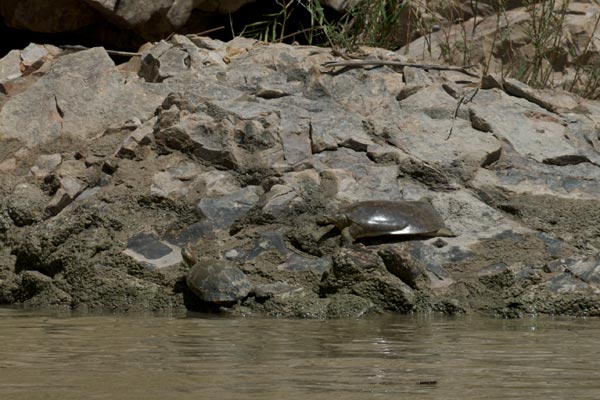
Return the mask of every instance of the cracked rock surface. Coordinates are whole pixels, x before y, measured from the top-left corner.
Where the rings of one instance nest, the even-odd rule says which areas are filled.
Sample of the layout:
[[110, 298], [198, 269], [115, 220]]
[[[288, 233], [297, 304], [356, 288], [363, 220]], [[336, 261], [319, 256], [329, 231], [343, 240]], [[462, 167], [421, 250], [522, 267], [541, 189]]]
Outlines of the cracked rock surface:
[[[354, 317], [376, 312], [485, 312], [510, 317], [538, 313], [600, 316], [600, 146], [600, 103], [576, 98], [570, 108], [559, 93], [543, 92], [509, 81], [474, 89], [477, 79], [455, 73], [384, 67], [333, 71], [321, 65], [336, 58], [325, 48], [260, 43], [239, 38], [227, 43], [175, 35], [170, 41], [147, 45], [144, 55], [117, 67], [101, 47], [79, 52], [44, 51], [35, 74], [17, 76], [23, 57], [5, 56], [3, 65], [18, 64], [0, 77], [0, 189], [0, 303], [35, 306], [125, 310], [191, 309], [308, 318]], [[322, 217], [351, 202], [367, 200], [415, 200], [428, 198], [457, 237], [427, 239], [393, 236], [361, 239], [351, 247], [343, 247], [338, 230], [320, 223]], [[222, 293], [237, 289], [225, 302], [209, 291], [215, 287]], [[186, 280], [193, 265], [196, 288], [190, 291]], [[235, 279], [224, 282], [221, 271], [234, 271]], [[369, 49], [375, 55], [390, 55], [386, 50]], [[216, 284], [201, 280], [210, 275]]]

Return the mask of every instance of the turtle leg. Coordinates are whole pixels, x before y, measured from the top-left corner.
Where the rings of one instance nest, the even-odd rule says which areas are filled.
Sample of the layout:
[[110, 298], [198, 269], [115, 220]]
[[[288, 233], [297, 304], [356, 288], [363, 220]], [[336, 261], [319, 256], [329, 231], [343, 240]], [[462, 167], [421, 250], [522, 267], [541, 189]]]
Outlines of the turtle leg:
[[458, 235], [456, 234], [448, 228], [442, 228], [437, 231], [435, 236], [444, 237], [457, 237]]
[[354, 240], [352, 235], [350, 231], [350, 227], [345, 227], [347, 228], [342, 229], [341, 234], [343, 241], [343, 246], [346, 247], [350, 247], [353, 243]]

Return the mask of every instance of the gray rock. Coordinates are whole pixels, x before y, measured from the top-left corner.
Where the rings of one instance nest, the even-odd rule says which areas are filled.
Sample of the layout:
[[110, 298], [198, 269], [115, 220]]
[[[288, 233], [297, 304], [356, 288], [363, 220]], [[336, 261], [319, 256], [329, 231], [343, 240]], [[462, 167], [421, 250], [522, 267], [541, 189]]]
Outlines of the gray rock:
[[569, 111], [581, 106], [581, 103], [577, 96], [572, 93], [556, 89], [554, 90], [545, 90], [535, 89], [515, 79], [505, 78], [503, 82], [503, 88], [508, 94], [526, 99], [553, 113]]
[[[190, 299], [182, 286], [181, 246], [192, 243], [196, 252], [222, 266], [236, 266], [252, 281], [256, 297], [238, 293], [234, 312], [324, 318], [389, 310], [401, 312], [430, 311], [453, 313], [486, 310], [512, 317], [535, 311], [596, 314], [597, 255], [600, 244], [600, 141], [598, 135], [600, 106], [595, 102], [521, 88], [527, 93], [517, 98], [488, 80], [485, 91], [463, 88], [466, 77], [405, 67], [403, 73], [388, 67], [325, 73], [320, 64], [334, 58], [327, 49], [277, 44], [266, 46], [249, 39], [236, 39], [229, 43], [193, 36], [174, 36], [167, 42], [144, 46], [146, 83], [136, 74], [142, 58], [117, 68], [101, 48], [64, 55], [45, 45], [48, 54], [40, 58], [36, 46], [27, 50], [31, 68], [41, 67], [33, 74], [1, 83], [4, 95], [0, 95], [0, 242], [15, 259], [13, 269], [0, 273], [0, 297], [13, 301], [27, 301], [21, 276], [13, 272], [36, 269], [52, 277], [51, 286], [70, 295], [69, 305], [129, 309], [183, 308]], [[425, 196], [459, 237], [390, 243], [374, 240], [348, 250], [340, 250], [337, 230], [317, 225], [318, 218], [347, 203], [368, 200], [417, 200]], [[122, 1], [115, 13], [125, 12], [121, 25], [143, 29], [147, 9], [136, 14], [133, 2]], [[186, 11], [169, 4], [157, 11], [155, 23], [185, 19]], [[48, 303], [53, 288], [30, 297], [32, 304]], [[114, 7], [113, 0], [93, 3], [100, 9]], [[390, 52], [372, 48], [373, 55], [388, 57]]]
[[195, 294], [203, 301], [217, 304], [226, 305], [236, 302], [247, 297], [251, 289], [250, 281], [240, 269], [226, 261], [207, 259], [200, 259], [192, 268], [187, 275], [186, 281], [189, 288]]
[[16, 186], [11, 194], [8, 198], [7, 205], [7, 212], [10, 217], [16, 226], [23, 226], [30, 225], [43, 219], [48, 198], [41, 189], [34, 185], [22, 183]]
[[420, 284], [428, 284], [429, 280], [424, 267], [419, 262], [415, 262], [409, 258], [408, 254], [395, 247], [387, 246], [379, 251], [378, 254], [382, 259], [388, 271], [399, 278], [405, 283], [413, 289], [417, 289]]
[[383, 309], [401, 312], [411, 312], [416, 306], [416, 297], [414, 291], [397, 277], [388, 272], [380, 258], [374, 252], [342, 249], [333, 256], [333, 266], [321, 283], [322, 292], [328, 294], [354, 294], [370, 301], [377, 306]]
[[260, 232], [259, 237], [249, 246], [245, 248], [238, 248], [238, 247], [228, 250], [224, 255], [226, 259], [241, 262], [251, 261], [255, 259], [265, 252], [273, 252], [280, 255], [282, 257], [287, 257], [290, 255], [290, 251], [286, 246], [283, 236], [279, 231], [266, 231], [264, 232]]
[[49, 155], [40, 155], [36, 161], [35, 165], [31, 169], [31, 174], [38, 178], [43, 178], [47, 176], [53, 172], [59, 166], [62, 161], [62, 156], [59, 154], [53, 154]]
[[277, 184], [272, 186], [270, 190], [266, 195], [266, 201], [262, 211], [267, 215], [276, 216], [289, 209], [293, 200], [298, 198], [297, 192], [290, 186]]
[[81, 139], [87, 139], [98, 133], [100, 127], [123, 122], [133, 117], [144, 117], [155, 109], [162, 100], [162, 96], [153, 93], [134, 77], [130, 77], [125, 81], [122, 74], [102, 48], [96, 48], [61, 57], [52, 67], [49, 73], [37, 81], [29, 90], [11, 97], [0, 110], [0, 126], [5, 138], [14, 138], [27, 145], [44, 144], [63, 136], [69, 136]]
[[34, 0], [7, 0], [2, 2], [0, 9], [0, 13], [4, 18], [6, 24], [14, 28], [30, 30], [36, 32], [45, 32], [50, 33], [75, 31], [93, 22], [93, 11], [82, 2], [77, 0], [60, 0], [50, 3], [38, 3]]
[[15, 171], [17, 164], [17, 160], [14, 158], [8, 158], [0, 163], [0, 171], [5, 172]]
[[[563, 123], [557, 116], [526, 100], [513, 97], [499, 90], [488, 90], [479, 92], [472, 102], [471, 109], [477, 117], [485, 120], [490, 127], [496, 138], [501, 138], [508, 142], [521, 156], [531, 158], [540, 162], [546, 159], [567, 155], [577, 154], [577, 150], [567, 137], [567, 130]], [[489, 108], [490, 101], [502, 106], [502, 113], [492, 112]]]
[[479, 281], [492, 290], [497, 290], [503, 288], [511, 288], [515, 283], [515, 275], [509, 266], [501, 262], [490, 265], [476, 272], [479, 280]]
[[553, 260], [545, 264], [543, 267], [544, 272], [549, 273], [564, 272], [567, 266], [571, 265], [577, 261], [576, 259], [572, 258], [568, 258], [566, 259], [561, 259]]
[[568, 273], [562, 273], [547, 281], [544, 285], [551, 291], [557, 293], [569, 293], [590, 290], [590, 285]]
[[585, 282], [596, 285], [600, 285], [600, 256], [596, 255], [585, 259], [579, 260], [573, 264], [566, 267], [572, 274], [580, 279]]
[[290, 254], [287, 260], [283, 263], [277, 266], [277, 269], [282, 270], [297, 272], [310, 271], [319, 276], [321, 276], [330, 270], [332, 266], [332, 257], [328, 255], [317, 258], [311, 257], [306, 257], [296, 254]]
[[273, 283], [256, 285], [254, 292], [256, 299], [266, 299], [274, 297], [286, 297], [303, 290], [301, 287], [290, 285], [286, 283], [282, 282], [275, 282]]
[[46, 207], [47, 212], [51, 215], [56, 215], [75, 200], [86, 188], [82, 182], [75, 178], [69, 177], [64, 177], [59, 180], [60, 186]]
[[218, 198], [206, 198], [201, 200], [197, 206], [199, 211], [210, 221], [211, 221], [216, 229], [226, 229], [230, 227], [233, 222], [245, 215], [252, 206], [259, 200], [257, 187], [249, 186], [233, 193], [227, 196], [223, 196]]
[[147, 146], [153, 142], [153, 135], [154, 125], [156, 122], [156, 118], [152, 118], [143, 124], [135, 125], [135, 130], [129, 135], [125, 139], [116, 154], [117, 156], [131, 159], [137, 156], [141, 156], [140, 149], [141, 146]]
[[42, 307], [57, 306], [69, 306], [73, 298], [69, 294], [58, 288], [53, 283], [53, 279], [37, 271], [23, 271], [21, 274], [21, 285], [22, 291], [21, 295], [24, 297], [22, 302], [28, 306]]
[[[207, 1], [200, 2], [163, 0], [156, 1], [144, 0], [119, 2], [118, 0], [85, 0], [85, 2], [94, 8], [98, 9], [111, 21], [115, 24], [124, 25], [146, 39], [151, 40], [166, 36], [191, 21], [192, 13], [197, 8], [199, 12], [210, 13], [226, 13], [235, 11], [249, 1], [245, 0]], [[202, 25], [202, 19], [194, 21], [196, 26], [201, 25], [196, 31], [207, 30], [208, 22], [213, 18], [209, 13]]]
[[200, 170], [197, 165], [190, 163], [182, 163], [166, 170], [155, 174], [152, 179], [152, 184], [150, 190], [151, 195], [162, 198], [171, 198], [175, 199], [187, 196], [193, 179]]
[[186, 51], [174, 46], [169, 42], [161, 41], [146, 53], [142, 58], [142, 64], [139, 75], [148, 82], [161, 82], [168, 78], [178, 75], [190, 69], [190, 56]]
[[95, 309], [129, 311], [164, 308], [168, 301], [160, 285], [149, 280], [136, 277], [114, 268], [101, 264], [96, 264], [87, 278], [87, 288], [77, 288], [73, 290], [73, 304], [76, 308], [87, 309]]
[[0, 59], [0, 83], [19, 77], [21, 74], [20, 68], [21, 56], [21, 52], [18, 50], [10, 50], [4, 57]]
[[36, 65], [41, 65], [45, 57], [49, 56], [48, 50], [43, 46], [34, 43], [30, 43], [21, 53], [21, 57], [22, 63], [26, 68], [30, 68]]
[[19, 301], [19, 293], [21, 290], [21, 286], [22, 282], [13, 271], [4, 269], [0, 269], [0, 304], [12, 304]]
[[305, 291], [299, 291], [283, 297], [276, 296], [269, 299], [264, 303], [269, 309], [268, 314], [277, 317], [285, 316], [306, 319], [359, 318], [368, 313], [382, 311], [377, 306], [367, 299], [351, 294], [335, 294], [325, 298], [320, 298]]
[[181, 252], [181, 248], [177, 246], [162, 240], [155, 234], [142, 232], [129, 238], [127, 242], [127, 247], [123, 252], [148, 269], [160, 269], [173, 266], [182, 262]]

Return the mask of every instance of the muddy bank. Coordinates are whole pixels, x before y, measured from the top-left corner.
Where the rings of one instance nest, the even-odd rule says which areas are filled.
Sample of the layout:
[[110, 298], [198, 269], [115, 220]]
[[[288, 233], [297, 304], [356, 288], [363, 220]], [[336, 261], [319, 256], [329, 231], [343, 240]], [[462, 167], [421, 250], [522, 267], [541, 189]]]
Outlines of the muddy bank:
[[[524, 86], [517, 97], [510, 80], [476, 90], [478, 79], [456, 72], [387, 67], [333, 71], [321, 65], [336, 58], [327, 49], [297, 46], [270, 45], [239, 39], [227, 43], [175, 35], [171, 41], [147, 46], [144, 55], [117, 67], [101, 48], [68, 53], [46, 47], [33, 73], [0, 77], [0, 303], [119, 310], [187, 308], [240, 314], [326, 318], [382, 312], [484, 312], [513, 317], [534, 313], [593, 315], [599, 314], [600, 179], [599, 126], [600, 104], [557, 91], [550, 96]], [[363, 200], [415, 200], [425, 198], [431, 202], [456, 237], [420, 238], [383, 237], [359, 239], [353, 246], [344, 247], [338, 230], [319, 221], [344, 205]], [[198, 262], [234, 279], [234, 285], [209, 287], [234, 297], [235, 301], [203, 300], [187, 286], [186, 277], [194, 262], [184, 262], [181, 250], [186, 248]], [[381, 50], [369, 49], [375, 56], [400, 56]]]

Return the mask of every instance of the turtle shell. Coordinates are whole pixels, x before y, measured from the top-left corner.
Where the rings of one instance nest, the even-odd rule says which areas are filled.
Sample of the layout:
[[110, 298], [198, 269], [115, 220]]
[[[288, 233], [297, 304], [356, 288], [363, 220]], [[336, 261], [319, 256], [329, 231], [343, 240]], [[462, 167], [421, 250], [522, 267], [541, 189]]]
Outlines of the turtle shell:
[[369, 236], [390, 235], [427, 235], [434, 234], [445, 226], [441, 217], [432, 205], [425, 201], [380, 201], [365, 201], [355, 203], [343, 209], [341, 214], [345, 216], [347, 226], [351, 228], [352, 236], [356, 238]]
[[237, 267], [221, 260], [199, 260], [188, 273], [186, 280], [188, 286], [192, 292], [204, 301], [219, 304], [233, 303], [248, 296], [251, 288], [250, 282], [246, 275]]

